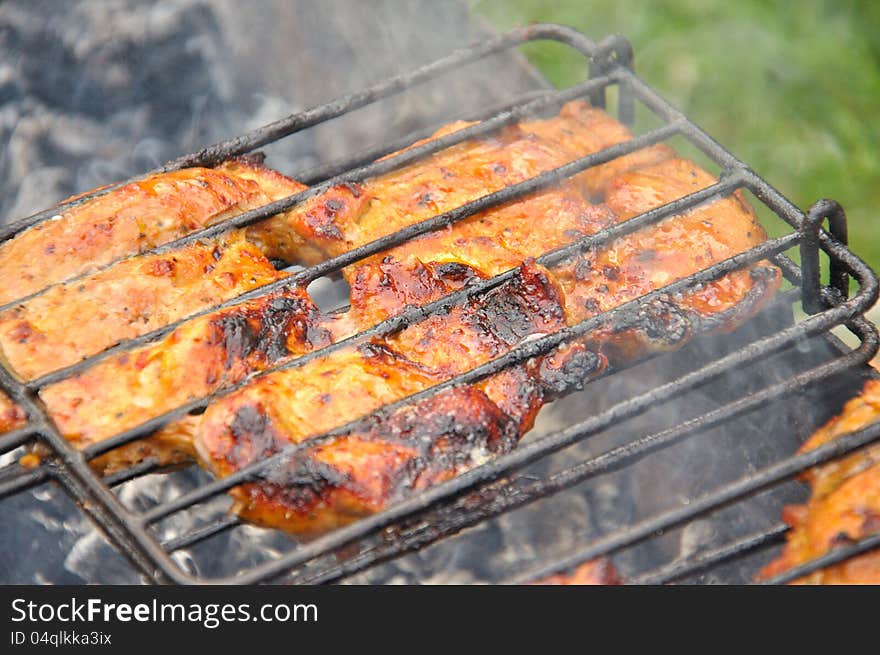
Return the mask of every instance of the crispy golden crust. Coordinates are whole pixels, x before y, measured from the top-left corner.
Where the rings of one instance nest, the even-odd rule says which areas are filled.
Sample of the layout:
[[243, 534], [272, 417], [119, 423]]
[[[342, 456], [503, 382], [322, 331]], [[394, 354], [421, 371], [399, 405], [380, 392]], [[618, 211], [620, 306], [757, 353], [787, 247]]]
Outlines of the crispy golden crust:
[[595, 560], [591, 560], [580, 565], [571, 574], [554, 574], [533, 583], [539, 585], [619, 585], [620, 581], [613, 565], [607, 558], [600, 558]]
[[[188, 321], [160, 341], [120, 355], [111, 356], [83, 373], [44, 388], [40, 395], [62, 433], [79, 448], [83, 448], [218, 389], [237, 383], [253, 372], [262, 370], [280, 361], [328, 343], [330, 335], [316, 323], [317, 309], [303, 289], [294, 287]], [[192, 455], [191, 421], [173, 422], [161, 435], [163, 442], [175, 444], [171, 450], [163, 454], [154, 443], [151, 454], [167, 464]], [[139, 442], [128, 447], [114, 450], [95, 464], [99, 469], [114, 470], [138, 461], [142, 454]]]
[[26, 413], [5, 394], [0, 391], [0, 434], [14, 430], [24, 426], [27, 421]]
[[[529, 259], [713, 182], [709, 175], [664, 147], [648, 149], [519, 202], [479, 214], [348, 268], [344, 273], [351, 285], [351, 311], [335, 317], [321, 316], [300, 289], [297, 308], [280, 308], [296, 328], [282, 330], [287, 346], [272, 350], [273, 341], [254, 337], [265, 332], [268, 304], [231, 312], [236, 321], [218, 327], [216, 314], [186, 323], [166, 339], [122, 358], [111, 358], [78, 377], [43, 390], [42, 397], [68, 437], [82, 447], [288, 358], [372, 325], [413, 305], [421, 305], [508, 268], [518, 273], [488, 294], [417, 322], [396, 333], [260, 377], [209, 406], [203, 415], [176, 421], [154, 437], [108, 453], [96, 466], [111, 470], [149, 455], [167, 463], [194, 456], [217, 476], [225, 476], [291, 444], [297, 444], [510, 351], [525, 340], [557, 330], [739, 252], [765, 239], [750, 210], [738, 196], [670, 220], [549, 270]], [[352, 434], [303, 450], [271, 479], [233, 489], [237, 510], [248, 520], [311, 535], [385, 507], [417, 489], [456, 474], [495, 453], [509, 449], [530, 428], [541, 404], [601, 373], [609, 356], [621, 364], [660, 348], [678, 347], [698, 330], [734, 328], [760, 307], [779, 285], [777, 269], [762, 265], [708, 285], [693, 295], [657, 302], [625, 323], [616, 324], [552, 354], [509, 369], [468, 388], [460, 388], [371, 421]], [[356, 186], [339, 186], [247, 231], [248, 239], [276, 257], [312, 264], [626, 138], [630, 133], [603, 113], [573, 102], [557, 118], [507, 128], [495, 137], [462, 144], [406, 168]], [[252, 181], [235, 162], [226, 168], [244, 182]], [[248, 348], [230, 348], [246, 333]]]
[[[548, 120], [528, 122], [520, 127], [524, 132], [536, 135], [553, 144], [558, 151], [568, 153], [568, 159], [580, 158], [633, 138], [629, 130], [603, 110], [591, 107], [585, 101], [572, 101], [561, 109], [559, 116]], [[582, 187], [588, 199], [599, 201], [604, 197], [609, 181], [613, 178], [630, 170], [655, 164], [674, 157], [674, 149], [661, 144], [639, 150], [596, 167], [590, 168], [572, 179]]]
[[[805, 505], [793, 505], [785, 508], [783, 518], [791, 526], [782, 555], [761, 571], [759, 579], [769, 578], [826, 553], [837, 546], [845, 545], [880, 531], [880, 446], [873, 446], [849, 456], [808, 470], [802, 477], [811, 485], [811, 497]], [[868, 381], [860, 396], [849, 401], [840, 414], [817, 431], [801, 448], [801, 452], [812, 450], [841, 436], [864, 428], [880, 419], [880, 381]], [[794, 581], [798, 584], [880, 584], [880, 552], [873, 551], [859, 556]]]
[[[310, 265], [325, 260], [327, 251], [339, 254], [359, 244], [342, 234], [337, 226], [338, 217], [359, 214], [369, 203], [371, 198], [356, 185], [339, 185], [324, 193], [306, 200], [285, 214], [249, 227], [247, 231], [248, 239], [258, 245], [267, 256], [295, 263]], [[295, 225], [297, 229], [291, 229], [291, 225]]]
[[[600, 249], [585, 252], [554, 270], [566, 297], [570, 320], [578, 321], [611, 309], [764, 242], [766, 235], [748, 204], [737, 194], [686, 213], [666, 219], [654, 227], [641, 229]], [[646, 352], [678, 348], [699, 332], [732, 330], [763, 308], [779, 287], [782, 273], [774, 266], [762, 261], [748, 269], [735, 272], [703, 285], [698, 290], [647, 304], [638, 318], [595, 332], [589, 339], [614, 361], [631, 361]], [[713, 184], [717, 180], [692, 163], [681, 159], [668, 159], [660, 163], [629, 171], [611, 179], [607, 185], [605, 205], [617, 221], [623, 221]]]
[[[496, 454], [509, 451], [517, 442], [519, 433], [515, 423], [479, 390], [466, 387], [444, 392], [412, 407], [407, 407], [376, 421], [371, 428], [307, 448], [272, 467], [262, 483], [242, 485], [233, 491], [237, 514], [259, 525], [277, 527], [306, 536], [316, 535], [382, 509], [414, 492], [448, 479]], [[249, 462], [260, 456], [267, 456], [289, 444], [288, 436], [271, 431], [272, 444], [259, 453], [247, 452]], [[239, 407], [233, 425], [246, 431], [248, 420], [262, 420], [259, 409]], [[235, 439], [223, 444], [214, 444], [215, 452], [240, 453]]]
[[[558, 117], [507, 127], [492, 137], [464, 142], [411, 165], [357, 185], [336, 188], [303, 207], [291, 210], [284, 219], [288, 228], [309, 245], [303, 253], [291, 252], [285, 258], [307, 264], [336, 255], [417, 222], [567, 163], [573, 159], [629, 138], [629, 131], [604, 113], [577, 102], [568, 104]], [[639, 152], [578, 177], [573, 184], [578, 189], [601, 192], [612, 173], [672, 156], [672, 150], [662, 147]], [[460, 121], [441, 129], [430, 138], [437, 138], [469, 125]], [[543, 216], [536, 206], [529, 216]]]
[[[507, 352], [531, 334], [559, 329], [565, 324], [559, 294], [544, 270], [527, 263], [516, 278], [479, 301], [455, 307], [448, 313], [415, 324], [390, 337], [334, 353], [291, 369], [272, 373], [213, 404], [203, 415], [194, 440], [202, 464], [222, 477], [284, 448], [355, 419]], [[368, 428], [299, 454], [294, 463], [303, 484], [250, 485], [235, 492], [238, 510], [251, 520], [311, 535], [385, 507], [431, 481], [443, 480], [484, 459], [490, 452], [508, 451], [531, 425], [546, 396], [560, 387], [569, 386], [601, 371], [602, 359], [574, 346], [552, 358], [512, 368], [472, 388], [459, 389], [380, 418]], [[309, 478], [308, 472], [320, 472], [320, 478]]]
[[96, 269], [111, 262], [173, 240], [228, 217], [302, 190], [303, 186], [257, 164], [241, 160], [212, 169], [192, 168], [151, 176], [59, 213], [58, 217], [42, 222], [0, 245], [0, 278], [7, 281], [0, 289], [0, 304], [35, 293], [50, 285]]
[[43, 293], [0, 313], [0, 352], [14, 372], [23, 379], [28, 380], [72, 364], [126, 339], [136, 337], [283, 277], [256, 247], [245, 240], [240, 230], [210, 242], [197, 243], [164, 254], [125, 259], [104, 270], [72, 282], [51, 287]]

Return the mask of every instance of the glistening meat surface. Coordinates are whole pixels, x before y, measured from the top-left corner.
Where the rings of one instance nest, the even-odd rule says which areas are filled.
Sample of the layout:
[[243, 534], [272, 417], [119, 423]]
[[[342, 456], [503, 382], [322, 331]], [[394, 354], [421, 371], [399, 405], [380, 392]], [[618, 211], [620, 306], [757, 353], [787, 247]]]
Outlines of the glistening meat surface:
[[[829, 552], [836, 547], [846, 545], [880, 532], [880, 446], [874, 445], [848, 456], [810, 469], [801, 476], [811, 487], [811, 496], [805, 504], [786, 506], [782, 517], [791, 527], [781, 555], [761, 571], [759, 579], [772, 577]], [[874, 380], [867, 383], [859, 396], [847, 402], [841, 413], [819, 429], [801, 448], [801, 452], [808, 452], [844, 435], [860, 430], [880, 420], [880, 381]], [[880, 584], [880, 553], [873, 551], [851, 558], [840, 564], [825, 568], [797, 580], [794, 584]]]
[[[162, 340], [100, 362], [83, 373], [43, 389], [40, 395], [63, 432], [82, 448], [208, 393], [243, 384], [212, 402], [204, 412], [179, 417], [150, 438], [110, 451], [94, 464], [107, 471], [150, 456], [169, 463], [192, 457], [222, 478], [292, 446], [300, 448], [257, 481], [233, 489], [237, 511], [248, 520], [311, 535], [381, 509], [415, 491], [452, 476], [514, 446], [531, 425], [542, 404], [600, 374], [607, 364], [621, 367], [649, 354], [679, 347], [701, 332], [733, 329], [757, 312], [779, 287], [779, 271], [764, 261], [677, 297], [663, 297], [547, 355], [504, 370], [470, 386], [453, 388], [387, 412], [371, 413], [504, 354], [528, 340], [565, 328], [759, 244], [766, 236], [739, 193], [585, 251], [549, 268], [532, 259], [713, 183], [715, 178], [664, 146], [654, 146], [590, 170], [565, 183], [429, 233], [344, 269], [351, 288], [351, 310], [338, 316], [321, 314], [301, 288], [189, 320]], [[582, 103], [570, 103], [555, 117], [508, 127], [493, 137], [462, 143], [405, 168], [358, 185], [338, 186], [246, 231], [248, 240], [269, 255], [304, 264], [317, 262], [627, 138], [628, 130], [605, 114]], [[504, 284], [428, 316], [419, 316], [405, 328], [320, 353], [321, 348], [411, 307], [427, 304], [507, 270], [515, 272]], [[232, 175], [284, 181], [242, 161], [221, 166]], [[312, 437], [352, 421], [352, 429], [317, 444]], [[286, 193], [297, 186], [290, 181], [280, 184]]]
[[59, 214], [24, 231], [0, 245], [0, 278], [6, 281], [0, 289], [0, 303], [6, 303], [35, 293], [50, 285], [96, 270], [119, 259], [146, 251], [238, 214], [300, 191], [306, 187], [251, 160], [232, 160], [213, 169], [191, 168], [150, 176], [69, 208], [59, 210]]
[[[70, 365], [113, 346], [122, 340], [137, 337], [283, 277], [257, 247], [245, 240], [243, 232], [234, 231], [219, 238], [193, 244], [165, 253], [124, 259], [97, 273], [50, 287], [43, 292], [0, 313], [0, 355], [12, 371], [26, 381]], [[82, 320], [70, 321], [71, 315]]]

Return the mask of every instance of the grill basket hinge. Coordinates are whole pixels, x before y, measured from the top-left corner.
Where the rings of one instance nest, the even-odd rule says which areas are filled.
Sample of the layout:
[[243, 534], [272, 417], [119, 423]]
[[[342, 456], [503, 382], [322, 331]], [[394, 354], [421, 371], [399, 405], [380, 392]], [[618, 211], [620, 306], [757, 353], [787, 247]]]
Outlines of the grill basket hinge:
[[[619, 34], [615, 34], [607, 37], [597, 44], [597, 48], [591, 59], [590, 66], [590, 79], [609, 74], [615, 67], [622, 67], [634, 72], [634, 58], [632, 45], [627, 38]], [[622, 80], [619, 83], [618, 114], [619, 121], [630, 127], [634, 123], [635, 115], [635, 106], [633, 95], [626, 82]], [[603, 88], [597, 90], [590, 95], [590, 101], [594, 106], [606, 108], [606, 92]]]
[[[822, 225], [827, 217], [829, 224], [829, 233], [832, 238], [844, 245], [848, 243], [846, 216], [840, 204], [833, 200], [821, 199], [811, 206], [800, 227], [801, 236], [800, 249], [802, 273], [802, 306], [804, 311], [810, 314], [815, 314], [827, 308], [822, 299], [821, 288], [821, 276], [819, 260], [820, 232]], [[841, 299], [848, 299], [849, 281], [848, 273], [833, 257], [830, 266], [830, 286], [839, 292]]]

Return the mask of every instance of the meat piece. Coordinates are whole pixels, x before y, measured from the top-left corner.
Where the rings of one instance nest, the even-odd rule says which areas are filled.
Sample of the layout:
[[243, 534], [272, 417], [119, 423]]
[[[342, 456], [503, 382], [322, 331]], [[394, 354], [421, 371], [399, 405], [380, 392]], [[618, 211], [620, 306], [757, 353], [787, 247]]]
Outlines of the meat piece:
[[[729, 197], [664, 220], [653, 227], [641, 229], [606, 246], [580, 255], [554, 270], [566, 297], [566, 306], [572, 320], [579, 321], [615, 307], [758, 245], [766, 239], [766, 234], [742, 196], [738, 192]], [[680, 347], [696, 333], [714, 331], [730, 331], [758, 312], [772, 297], [781, 282], [780, 270], [765, 261], [751, 267], [728, 274], [691, 292], [645, 305], [638, 316], [593, 334], [592, 342], [601, 343], [611, 360], [632, 361], [645, 352], [656, 352]], [[679, 159], [669, 159], [660, 163], [626, 172], [609, 180], [604, 203], [619, 222], [711, 185], [716, 179], [690, 161]]]
[[[661, 147], [640, 152], [520, 201], [479, 214], [349, 267], [344, 273], [352, 286], [351, 311], [331, 317], [320, 315], [301, 290], [302, 304], [291, 310], [298, 335], [281, 350], [255, 346], [230, 357], [230, 335], [239, 334], [208, 317], [191, 321], [164, 340], [122, 358], [111, 358], [78, 377], [44, 389], [40, 395], [70, 439], [83, 446], [159, 414], [191, 398], [243, 380], [271, 365], [325, 344], [505, 270], [517, 271], [508, 281], [488, 293], [415, 322], [393, 334], [339, 350], [257, 378], [212, 403], [204, 413], [173, 422], [154, 437], [111, 452], [96, 465], [109, 470], [150, 455], [167, 462], [196, 455], [201, 464], [221, 478], [292, 444], [299, 444], [510, 351], [527, 340], [556, 331], [750, 247], [765, 238], [748, 206], [737, 196], [665, 221], [549, 270], [530, 259], [715, 181], [711, 176]], [[762, 263], [745, 272], [730, 275], [685, 297], [661, 299], [632, 316], [545, 356], [512, 367], [468, 387], [458, 387], [360, 423], [351, 433], [306, 447], [261, 480], [233, 489], [237, 511], [250, 520], [311, 535], [383, 508], [430, 483], [452, 476], [488, 457], [510, 449], [530, 427], [541, 404], [597, 376], [606, 366], [606, 353], [619, 365], [656, 350], [680, 346], [699, 330], [732, 329], [759, 309], [779, 285], [779, 271]], [[627, 130], [600, 112], [575, 102], [560, 117], [509, 127], [495, 137], [464, 143], [418, 163], [359, 185], [339, 186], [313, 198], [272, 221], [247, 229], [248, 238], [277, 256], [305, 264], [321, 260], [564, 163], [583, 152], [629, 138]], [[253, 336], [267, 312], [261, 305], [248, 332]]]
[[[761, 571], [758, 579], [767, 579], [822, 555], [838, 547], [880, 532], [880, 445], [874, 445], [842, 458], [808, 470], [801, 477], [811, 486], [811, 496], [805, 505], [793, 505], [785, 508], [783, 518], [791, 527], [781, 555]], [[818, 430], [801, 448], [799, 452], [807, 452], [842, 436], [862, 429], [880, 420], [880, 381], [868, 381], [860, 395], [847, 403], [840, 414]], [[880, 584], [880, 551], [871, 551], [796, 580], [794, 584]]]
[[[562, 165], [576, 158], [630, 138], [628, 130], [605, 113], [581, 102], [567, 104], [559, 116], [544, 120], [509, 126], [494, 135], [448, 148], [418, 162], [357, 185], [336, 188], [321, 200], [290, 210], [282, 221], [272, 224], [276, 230], [283, 224], [310, 246], [302, 251], [293, 250], [283, 255], [288, 261], [309, 264], [334, 256], [420, 221]], [[647, 162], [655, 162], [672, 156], [672, 150], [664, 145], [641, 151], [578, 176], [575, 181], [591, 195], [601, 193], [610, 175]], [[460, 122], [442, 128], [431, 139], [459, 130], [469, 124]]]
[[619, 585], [620, 581], [613, 565], [606, 557], [585, 562], [579, 566], [571, 574], [555, 574], [542, 579], [534, 583], [540, 585]]
[[[492, 276], [517, 267], [527, 258], [536, 257], [617, 223], [616, 215], [603, 205], [593, 205], [585, 201], [576, 185], [569, 182], [559, 187], [476, 215], [446, 229], [430, 232], [366, 260], [367, 265], [378, 259], [415, 257], [424, 262], [437, 262], [465, 264], [487, 276]], [[347, 277], [351, 285], [365, 264], [358, 264], [348, 268]]]
[[[402, 169], [368, 181], [361, 186], [334, 190], [325, 200], [335, 211], [293, 210], [272, 226], [284, 225], [312, 244], [307, 254], [287, 253], [287, 259], [310, 263], [335, 255], [401, 228], [630, 137], [627, 129], [604, 112], [579, 101], [567, 104], [557, 117], [508, 127], [493, 137], [462, 143]], [[462, 220], [446, 229], [430, 232], [347, 269], [344, 274], [354, 290], [352, 306], [358, 308], [357, 289], [381, 267], [377, 260], [416, 258], [424, 263], [464, 264], [488, 277], [516, 267], [520, 263], [715, 183], [716, 179], [690, 161], [676, 158], [669, 147], [647, 148], [587, 171], [562, 185]], [[767, 236], [740, 192], [583, 254], [552, 271], [563, 288], [570, 324], [595, 315], [761, 243]], [[732, 329], [756, 313], [774, 293], [782, 279], [777, 268], [761, 262], [747, 270], [735, 272], [682, 297], [654, 304], [639, 325], [617, 326], [598, 335], [624, 359], [632, 359], [645, 351], [677, 347], [698, 331]], [[363, 327], [375, 318], [376, 303], [371, 299], [371, 311], [359, 315]], [[462, 122], [441, 129], [433, 139], [466, 126]], [[584, 199], [584, 194], [604, 203], [596, 205]]]
[[[173, 409], [191, 400], [241, 381], [249, 375], [288, 358], [328, 344], [330, 335], [317, 323], [318, 310], [302, 288], [291, 288], [185, 322], [159, 342], [107, 358], [81, 374], [43, 388], [39, 394], [63, 435], [81, 449]], [[125, 467], [148, 456], [155, 457], [163, 464], [177, 463], [192, 456], [191, 432], [193, 420], [173, 422], [152, 440], [136, 442], [112, 451], [94, 462], [95, 467], [106, 472]]]
[[15, 282], [0, 286], [0, 303], [6, 303], [34, 293], [50, 285], [92, 271], [111, 262], [155, 247], [232, 216], [302, 190], [304, 186], [250, 160], [235, 160], [212, 169], [192, 168], [150, 176], [66, 210], [60, 210], [58, 216], [38, 224], [0, 245], [0, 278]]
[[[691, 162], [670, 158], [661, 163], [622, 174], [609, 180], [605, 205], [593, 205], [584, 201], [571, 184], [467, 219], [446, 230], [428, 233], [349, 269], [348, 279], [352, 287], [352, 306], [364, 327], [390, 314], [387, 308], [412, 304], [412, 298], [398, 297], [397, 290], [403, 285], [393, 262], [413, 257], [421, 261], [450, 267], [463, 264], [487, 277], [514, 268], [525, 259], [559, 247], [713, 184], [717, 180]], [[759, 244], [767, 237], [752, 211], [739, 193], [679, 216], [675, 216], [606, 245], [583, 253], [551, 270], [561, 287], [569, 325], [618, 306]], [[641, 316], [592, 334], [591, 342], [624, 363], [647, 353], [678, 348], [698, 332], [733, 329], [761, 309], [777, 290], [782, 276], [777, 268], [764, 262], [742, 271], [734, 272], [678, 298], [662, 300], [645, 307]]]
[[1, 434], [23, 427], [27, 421], [27, 417], [24, 411], [17, 405], [4, 393], [0, 392], [0, 434]]
[[[268, 257], [304, 264], [313, 264], [325, 260], [327, 250], [332, 250], [338, 254], [349, 247], [339, 248], [339, 244], [347, 242], [337, 226], [340, 217], [359, 214], [371, 202], [371, 198], [359, 185], [346, 184], [336, 186], [321, 194], [309, 198], [290, 210], [285, 216], [291, 216], [282, 220], [272, 219], [248, 227], [248, 238], [260, 247]], [[296, 229], [291, 229], [291, 224], [295, 219]]]
[[[535, 121], [523, 124], [520, 129], [529, 134], [535, 134], [553, 144], [558, 151], [568, 153], [570, 161], [632, 139], [632, 134], [628, 129], [602, 109], [592, 107], [584, 101], [572, 101], [563, 106], [558, 117], [542, 121]], [[674, 156], [674, 150], [668, 146], [660, 144], [645, 148], [595, 167], [591, 167], [574, 178], [585, 192], [587, 199], [599, 201], [603, 198], [609, 181], [614, 177], [631, 170], [659, 163]]]
[[[512, 448], [517, 442], [520, 434], [513, 420], [477, 389], [464, 387], [440, 393], [426, 401], [379, 419], [369, 429], [306, 448], [271, 468], [260, 483], [245, 484], [234, 489], [235, 513], [255, 524], [284, 529], [306, 537], [316, 535], [382, 509], [414, 492], [430, 487]], [[264, 421], [264, 416], [256, 406], [239, 406], [230, 432], [214, 437], [223, 443], [212, 442], [211, 455], [231, 469], [270, 455], [291, 443], [290, 435], [273, 431], [271, 422], [262, 451], [247, 450], [245, 459], [241, 460], [240, 438], [246, 438], [249, 420]], [[208, 440], [197, 442], [207, 445]]]
[[[290, 369], [269, 374], [212, 404], [205, 412], [196, 431], [195, 444], [203, 466], [222, 477], [284, 448], [346, 423], [505, 353], [530, 335], [559, 329], [565, 324], [560, 295], [545, 271], [527, 262], [518, 276], [480, 300], [456, 307], [447, 314], [413, 324], [396, 335], [337, 352]], [[540, 406], [567, 375], [570, 386], [602, 371], [602, 358], [579, 347], [570, 347], [552, 357], [508, 369], [472, 387], [446, 392], [373, 421], [362, 429], [299, 453], [279, 476], [234, 490], [238, 511], [251, 520], [310, 535], [383, 508], [432, 481], [443, 480], [484, 459], [487, 453], [507, 452], [531, 425]]]
[[[75, 363], [86, 357], [100, 352], [124, 339], [136, 337], [283, 277], [256, 247], [245, 240], [242, 231], [235, 232], [208, 242], [198, 242], [168, 253], [125, 259], [99, 272], [71, 282], [50, 287], [44, 292], [0, 313], [0, 353], [14, 373], [24, 380], [29, 380]], [[70, 321], [70, 316], [84, 319]]]

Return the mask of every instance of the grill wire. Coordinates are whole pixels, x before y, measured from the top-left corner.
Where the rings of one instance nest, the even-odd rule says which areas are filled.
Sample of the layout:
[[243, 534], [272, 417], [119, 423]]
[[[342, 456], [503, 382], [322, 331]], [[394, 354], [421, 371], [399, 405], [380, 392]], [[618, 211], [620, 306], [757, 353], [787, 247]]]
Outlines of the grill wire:
[[[265, 219], [343, 182], [356, 182], [400, 168], [456, 143], [486, 135], [538, 112], [580, 97], [605, 108], [606, 89], [617, 86], [619, 120], [632, 124], [637, 101], [663, 122], [656, 129], [413, 225], [308, 268], [184, 319], [201, 315], [283, 287], [308, 283], [402, 242], [543, 189], [588, 168], [675, 136], [686, 138], [723, 170], [716, 184], [539, 257], [537, 261], [548, 266], [743, 188], [791, 227], [790, 232], [592, 318], [527, 343], [468, 372], [410, 396], [308, 441], [308, 446], [350, 431], [372, 418], [454, 386], [476, 382], [503, 369], [551, 351], [563, 343], [627, 315], [654, 298], [681, 292], [763, 259], [774, 261], [794, 288], [779, 293], [785, 302], [801, 302], [807, 316], [789, 327], [752, 342], [693, 371], [613, 405], [583, 421], [521, 445], [517, 449], [384, 510], [214, 582], [255, 583], [286, 576], [298, 583], [332, 582], [455, 534], [464, 528], [564, 490], [594, 476], [626, 466], [650, 454], [760, 408], [870, 360], [878, 349], [877, 329], [861, 316], [878, 298], [878, 282], [872, 271], [846, 248], [845, 217], [836, 202], [820, 201], [806, 215], [646, 85], [632, 70], [632, 49], [623, 37], [610, 37], [597, 44], [568, 27], [544, 24], [518, 29], [456, 52], [429, 65], [180, 158], [144, 175], [194, 166], [211, 166], [406, 90], [475, 61], [531, 41], [552, 40], [569, 46], [590, 61], [590, 80], [565, 90], [533, 92], [514, 104], [485, 111], [479, 123], [380, 161], [374, 160], [433, 132], [431, 128], [296, 177], [311, 186], [306, 190], [203, 229], [149, 251], [162, 252]], [[78, 452], [62, 437], [36, 395], [43, 386], [73, 376], [109, 355], [155, 340], [175, 329], [183, 320], [120, 344], [78, 363], [22, 385], [0, 365], [0, 386], [28, 413], [28, 425], [0, 437], [0, 454], [38, 441], [52, 452], [36, 469], [11, 464], [0, 470], [0, 499], [50, 480], [60, 483], [111, 540], [151, 582], [208, 582], [183, 570], [171, 554], [241, 525], [238, 518], [227, 515], [175, 538], [161, 542], [155, 527], [164, 519], [212, 499], [242, 482], [256, 480], [268, 467], [304, 446], [291, 446], [228, 477], [208, 482], [173, 499], [139, 512], [124, 507], [113, 488], [160, 469], [150, 460], [100, 479], [89, 466], [89, 461], [119, 446], [134, 441], [240, 387], [247, 381], [194, 401]], [[759, 361], [817, 334], [835, 343], [840, 356], [676, 425], [621, 445], [550, 475], [511, 482], [506, 475], [734, 370]], [[784, 459], [691, 500], [687, 504], [612, 531], [559, 560], [547, 562], [511, 582], [530, 581], [602, 555], [612, 554], [782, 483], [814, 465], [837, 458], [880, 440], [880, 423], [808, 452]], [[781, 524], [633, 577], [628, 583], [670, 583], [781, 542], [788, 527]], [[510, 270], [421, 307], [412, 307], [358, 334], [259, 374], [301, 365], [314, 358], [395, 330], [484, 293], [516, 275]], [[767, 582], [783, 583], [880, 546], [880, 535], [872, 535], [790, 570]], [[0, 228], [3, 240], [68, 208], [121, 186], [124, 182]], [[351, 557], [326, 564], [320, 559], [363, 539], [383, 534]], [[861, 342], [857, 349], [846, 348], [828, 330], [842, 324]], [[830, 261], [830, 286], [820, 284], [819, 249]], [[800, 249], [801, 267], [783, 253], [794, 246]], [[850, 276], [859, 286], [849, 297]]]

